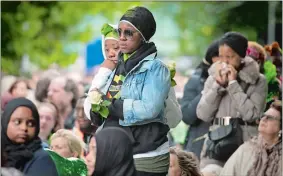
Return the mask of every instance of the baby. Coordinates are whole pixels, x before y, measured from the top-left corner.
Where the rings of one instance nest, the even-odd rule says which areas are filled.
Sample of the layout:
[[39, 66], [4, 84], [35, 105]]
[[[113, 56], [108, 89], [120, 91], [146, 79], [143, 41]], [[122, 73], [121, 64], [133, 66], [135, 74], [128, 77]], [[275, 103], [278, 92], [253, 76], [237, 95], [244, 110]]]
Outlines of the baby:
[[104, 87], [109, 77], [112, 72], [116, 67], [118, 60], [119, 46], [118, 42], [119, 38], [116, 26], [108, 24], [104, 24], [101, 30], [102, 36], [102, 49], [103, 55], [105, 60], [104, 61], [101, 65], [99, 69], [97, 74], [93, 77], [92, 83], [90, 87], [89, 92], [95, 90], [99, 90]]
[[[106, 84], [109, 77], [114, 69], [115, 69], [118, 62], [118, 54], [120, 50], [118, 42], [119, 38], [117, 30], [117, 26], [108, 24], [107, 23], [102, 26], [101, 30], [102, 36], [102, 50], [104, 58], [105, 59], [102, 64], [101, 64], [97, 74], [95, 75], [93, 79], [88, 93], [95, 90], [101, 90]], [[88, 96], [85, 100], [84, 105], [84, 111], [88, 119], [91, 119], [89, 113], [91, 108], [91, 104], [88, 101]]]

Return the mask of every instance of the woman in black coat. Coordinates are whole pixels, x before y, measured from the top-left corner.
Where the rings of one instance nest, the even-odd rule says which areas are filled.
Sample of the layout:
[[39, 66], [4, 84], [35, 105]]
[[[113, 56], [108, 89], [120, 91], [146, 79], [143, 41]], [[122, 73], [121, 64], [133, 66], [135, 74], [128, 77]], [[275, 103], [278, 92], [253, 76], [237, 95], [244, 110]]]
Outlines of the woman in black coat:
[[201, 97], [201, 92], [204, 88], [204, 84], [208, 76], [208, 70], [212, 64], [218, 60], [218, 41], [214, 41], [207, 50], [205, 57], [196, 69], [195, 73], [191, 77], [185, 86], [184, 91], [184, 95], [181, 102], [181, 108], [183, 117], [183, 121], [188, 125], [190, 125], [187, 135], [185, 144], [184, 148], [188, 151], [193, 152], [200, 159], [200, 155], [204, 140], [200, 137], [204, 135], [204, 134], [208, 132], [210, 124], [203, 121], [197, 118], [196, 109]]
[[40, 127], [39, 126], [39, 115], [36, 106], [29, 100], [25, 98], [17, 98], [10, 101], [6, 106], [2, 115], [1, 120], [1, 167], [14, 168], [20, 171], [25, 175], [30, 176], [58, 176], [57, 170], [55, 165], [52, 159], [46, 151], [42, 148], [40, 139], [38, 136]]

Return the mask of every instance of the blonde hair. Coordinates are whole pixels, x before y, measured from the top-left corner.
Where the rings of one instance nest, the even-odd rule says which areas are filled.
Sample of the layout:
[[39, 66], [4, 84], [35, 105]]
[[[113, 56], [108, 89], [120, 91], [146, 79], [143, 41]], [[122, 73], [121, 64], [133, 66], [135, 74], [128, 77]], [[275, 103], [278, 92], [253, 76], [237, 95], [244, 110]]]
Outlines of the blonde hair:
[[188, 152], [175, 148], [170, 148], [170, 154], [173, 154], [177, 156], [180, 169], [181, 169], [181, 176], [202, 176], [202, 175], [199, 168], [199, 163], [197, 158], [192, 152]]
[[82, 154], [84, 149], [85, 149], [85, 143], [75, 135], [72, 131], [64, 129], [61, 129], [59, 130], [51, 136], [51, 141], [55, 139], [56, 138], [61, 137], [66, 139], [68, 144], [68, 146], [71, 152], [73, 153], [77, 153], [78, 155], [78, 157]]

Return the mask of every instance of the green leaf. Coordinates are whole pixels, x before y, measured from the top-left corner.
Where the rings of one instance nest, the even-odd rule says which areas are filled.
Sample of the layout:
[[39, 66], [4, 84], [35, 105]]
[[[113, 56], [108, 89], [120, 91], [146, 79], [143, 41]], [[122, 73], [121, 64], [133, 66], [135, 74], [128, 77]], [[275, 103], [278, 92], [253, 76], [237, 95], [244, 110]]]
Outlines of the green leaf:
[[101, 105], [101, 106], [105, 106], [106, 107], [112, 104], [111, 103], [111, 102], [107, 100], [104, 100]]
[[173, 87], [177, 85], [176, 81], [173, 79], [171, 79], [171, 87]]
[[99, 111], [100, 115], [105, 118], [107, 118], [109, 114], [109, 111], [107, 107], [102, 106], [100, 110]]
[[174, 77], [176, 73], [176, 69], [174, 68], [169, 67], [170, 71], [170, 75]]
[[92, 104], [92, 111], [95, 112], [99, 112], [101, 108], [100, 105]]

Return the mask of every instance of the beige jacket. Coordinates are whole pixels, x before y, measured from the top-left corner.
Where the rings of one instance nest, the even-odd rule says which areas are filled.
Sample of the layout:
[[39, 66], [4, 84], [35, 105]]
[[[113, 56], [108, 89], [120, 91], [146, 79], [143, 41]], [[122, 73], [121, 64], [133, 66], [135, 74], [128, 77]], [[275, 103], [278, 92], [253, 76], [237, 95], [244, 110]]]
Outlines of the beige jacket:
[[[212, 121], [215, 117], [223, 117], [228, 116], [241, 118], [245, 121], [251, 122], [258, 118], [262, 115], [265, 105], [265, 101], [267, 93], [267, 83], [264, 75], [259, 73], [258, 65], [253, 59], [249, 57], [244, 58], [245, 65], [238, 75], [241, 81], [232, 83], [226, 89], [220, 86], [215, 80], [213, 76], [215, 72], [215, 64], [212, 65], [209, 71], [210, 75], [206, 81], [204, 89], [202, 93], [202, 97], [197, 107], [197, 114], [200, 119], [204, 121], [208, 122]], [[243, 91], [246, 90], [246, 93]]]
[[[197, 107], [197, 117], [204, 121], [209, 122], [213, 121], [215, 117], [222, 117], [229, 116], [234, 117], [241, 118], [245, 121], [251, 122], [260, 117], [264, 111], [266, 95], [267, 95], [267, 83], [264, 75], [260, 74], [259, 70], [258, 65], [253, 59], [249, 57], [244, 57], [244, 63], [245, 65], [238, 75], [240, 79], [240, 82], [235, 82], [229, 85], [226, 89], [220, 86], [215, 80], [213, 76], [215, 73], [216, 65], [214, 64], [210, 67], [209, 73], [210, 75], [206, 81], [205, 84], [201, 99]], [[202, 151], [201, 156], [200, 167], [205, 168], [209, 164], [216, 164], [220, 166], [225, 165], [222, 162], [209, 158], [205, 155], [206, 151], [206, 138]], [[257, 135], [257, 128], [254, 126], [242, 126], [243, 134], [243, 140], [246, 141], [253, 136]], [[210, 130], [214, 130], [220, 126], [215, 125], [210, 126]]]
[[[229, 158], [221, 172], [220, 176], [250, 176], [249, 172], [252, 167], [254, 167], [254, 163], [257, 157], [259, 148], [259, 145], [255, 145], [255, 143], [250, 140], [241, 145], [233, 155]], [[267, 157], [272, 155], [271, 154], [267, 155], [266, 151], [262, 151], [265, 153], [261, 155], [263, 157], [261, 161], [260, 162], [258, 161], [261, 165], [256, 166], [260, 169], [257, 170], [256, 176], [264, 176], [262, 175], [270, 176], [281, 176], [282, 174], [282, 147], [280, 148], [281, 144], [282, 145], [281, 141], [278, 148], [280, 151], [280, 156], [279, 163], [277, 163], [279, 161], [272, 161], [272, 158], [267, 159], [269, 158]], [[275, 168], [275, 163], [272, 162], [275, 162], [278, 167]], [[270, 167], [268, 169], [264, 168], [266, 167]]]

